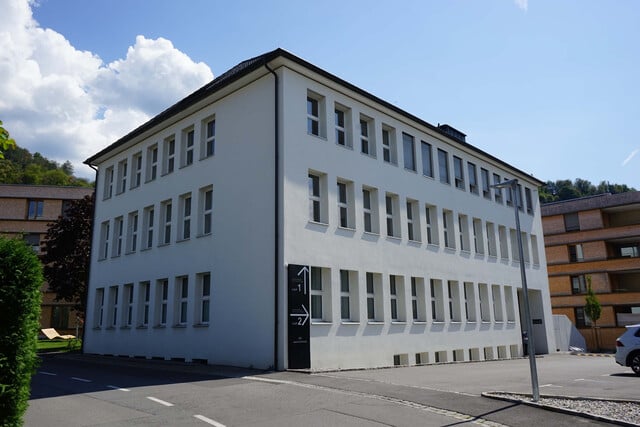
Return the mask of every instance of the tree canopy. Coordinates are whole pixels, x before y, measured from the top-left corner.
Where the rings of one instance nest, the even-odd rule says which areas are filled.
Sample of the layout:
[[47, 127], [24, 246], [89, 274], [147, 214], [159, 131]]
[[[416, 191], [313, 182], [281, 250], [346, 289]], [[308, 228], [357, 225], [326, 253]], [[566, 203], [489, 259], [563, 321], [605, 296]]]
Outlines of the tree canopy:
[[93, 217], [94, 201], [92, 195], [79, 200], [73, 201], [63, 215], [50, 225], [44, 241], [44, 254], [42, 258], [44, 265], [44, 274], [50, 289], [56, 292], [56, 299], [74, 303], [80, 317], [84, 317], [91, 246], [91, 232]]
[[37, 152], [32, 154], [26, 149], [20, 147], [14, 143], [4, 149], [0, 146], [0, 150], [4, 153], [4, 158], [0, 157], [0, 183], [5, 184], [32, 184], [49, 185], [78, 186], [89, 187], [93, 185], [88, 180], [74, 176], [73, 165], [68, 161], [60, 164], [45, 157]]
[[0, 159], [4, 158], [3, 152], [8, 149], [16, 146], [15, 141], [11, 138], [9, 132], [3, 127], [3, 123], [0, 119]]
[[635, 189], [623, 184], [612, 184], [607, 181], [602, 181], [597, 186], [586, 180], [577, 178], [573, 181], [567, 180], [547, 181], [545, 185], [539, 188], [539, 196], [541, 203], [546, 203], [573, 199], [583, 197], [606, 193], [615, 194], [632, 191], [636, 191]]

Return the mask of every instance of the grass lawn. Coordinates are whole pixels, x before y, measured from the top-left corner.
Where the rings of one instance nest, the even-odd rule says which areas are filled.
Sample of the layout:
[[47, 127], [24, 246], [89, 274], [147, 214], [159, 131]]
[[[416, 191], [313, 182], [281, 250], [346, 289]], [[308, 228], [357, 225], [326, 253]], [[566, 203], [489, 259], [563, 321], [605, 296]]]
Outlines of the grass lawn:
[[66, 351], [79, 350], [81, 346], [81, 339], [72, 339], [70, 340], [39, 340], [37, 343], [37, 351], [41, 352]]

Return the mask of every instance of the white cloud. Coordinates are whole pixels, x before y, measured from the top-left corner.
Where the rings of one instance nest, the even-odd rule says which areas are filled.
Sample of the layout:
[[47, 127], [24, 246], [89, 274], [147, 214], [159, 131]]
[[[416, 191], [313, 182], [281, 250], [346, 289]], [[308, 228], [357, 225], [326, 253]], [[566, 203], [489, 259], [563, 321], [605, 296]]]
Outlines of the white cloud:
[[514, 0], [514, 2], [518, 7], [526, 12], [528, 9], [528, 0]]
[[19, 145], [58, 161], [71, 160], [78, 174], [92, 177], [92, 171], [81, 164], [83, 160], [106, 146], [213, 78], [211, 71], [206, 64], [193, 62], [187, 55], [175, 48], [169, 40], [159, 38], [155, 40], [137, 36], [134, 45], [129, 47], [125, 58], [106, 64], [94, 53], [75, 49], [64, 36], [51, 29], [44, 29], [33, 19], [30, 0], [0, 0], [0, 8], [3, 12], [3, 25], [0, 29], [0, 76], [0, 119]]
[[639, 151], [640, 153], [640, 149], [636, 149], [632, 151], [622, 163], [621, 166], [624, 166], [630, 162]]

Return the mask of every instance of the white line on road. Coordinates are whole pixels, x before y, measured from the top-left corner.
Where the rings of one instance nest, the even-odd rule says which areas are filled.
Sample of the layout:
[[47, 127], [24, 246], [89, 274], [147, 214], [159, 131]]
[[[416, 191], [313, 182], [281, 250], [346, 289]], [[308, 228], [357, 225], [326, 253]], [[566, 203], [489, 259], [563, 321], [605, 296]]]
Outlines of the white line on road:
[[58, 374], [49, 372], [43, 371], [39, 371], [40, 374], [52, 376], [58, 376], [56, 375]]
[[76, 377], [71, 377], [72, 380], [74, 380], [87, 383], [92, 382], [92, 380]]
[[123, 391], [127, 392], [131, 390], [124, 388], [122, 388], [117, 386], [111, 385], [107, 385], [106, 387], [116, 390], [121, 391]]
[[547, 387], [562, 388], [563, 386], [551, 384], [544, 384], [539, 386], [540, 388]]
[[214, 426], [217, 427], [226, 427], [225, 425], [220, 423], [216, 421], [206, 417], [202, 415], [194, 415], [194, 417], [204, 422]]
[[147, 396], [147, 399], [163, 405], [169, 407], [174, 406], [172, 403], [168, 402], [162, 400], [151, 396]]

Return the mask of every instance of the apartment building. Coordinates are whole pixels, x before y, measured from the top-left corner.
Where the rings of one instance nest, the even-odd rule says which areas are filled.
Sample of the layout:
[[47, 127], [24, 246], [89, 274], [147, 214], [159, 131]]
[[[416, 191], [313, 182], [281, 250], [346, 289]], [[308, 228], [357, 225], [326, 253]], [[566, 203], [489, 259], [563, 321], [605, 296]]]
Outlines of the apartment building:
[[[31, 185], [0, 184], [0, 235], [7, 237], [20, 237], [30, 244], [34, 251], [39, 254], [41, 250], [41, 244], [47, 232], [48, 224], [54, 221], [65, 212], [67, 206], [70, 202], [94, 193], [92, 188]], [[63, 301], [55, 302], [56, 293], [49, 290], [46, 281], [42, 288], [42, 306], [40, 324], [42, 328], [55, 328], [62, 334], [76, 334], [76, 326], [81, 327], [76, 320], [76, 314], [71, 309], [72, 305]]]
[[[522, 355], [521, 284], [513, 204], [519, 206], [537, 353], [555, 349], [537, 188], [542, 182], [466, 142], [466, 136], [449, 125], [434, 126], [279, 48], [243, 62], [85, 161], [97, 168], [96, 209], [85, 346], [86, 353], [150, 357], [263, 368], [327, 370], [518, 357]], [[491, 184], [514, 178], [520, 180], [517, 195], [492, 188]]]
[[[546, 204], [542, 208], [542, 220], [544, 232], [545, 250], [548, 262], [549, 283], [553, 313], [566, 315], [575, 325], [584, 337], [589, 349], [599, 348], [614, 351], [616, 338], [623, 333], [625, 325], [640, 323], [640, 191], [616, 194], [606, 194]], [[595, 293], [602, 306], [601, 318], [596, 322], [598, 338], [597, 346], [592, 323], [584, 311], [585, 297], [588, 287], [588, 277]]]

